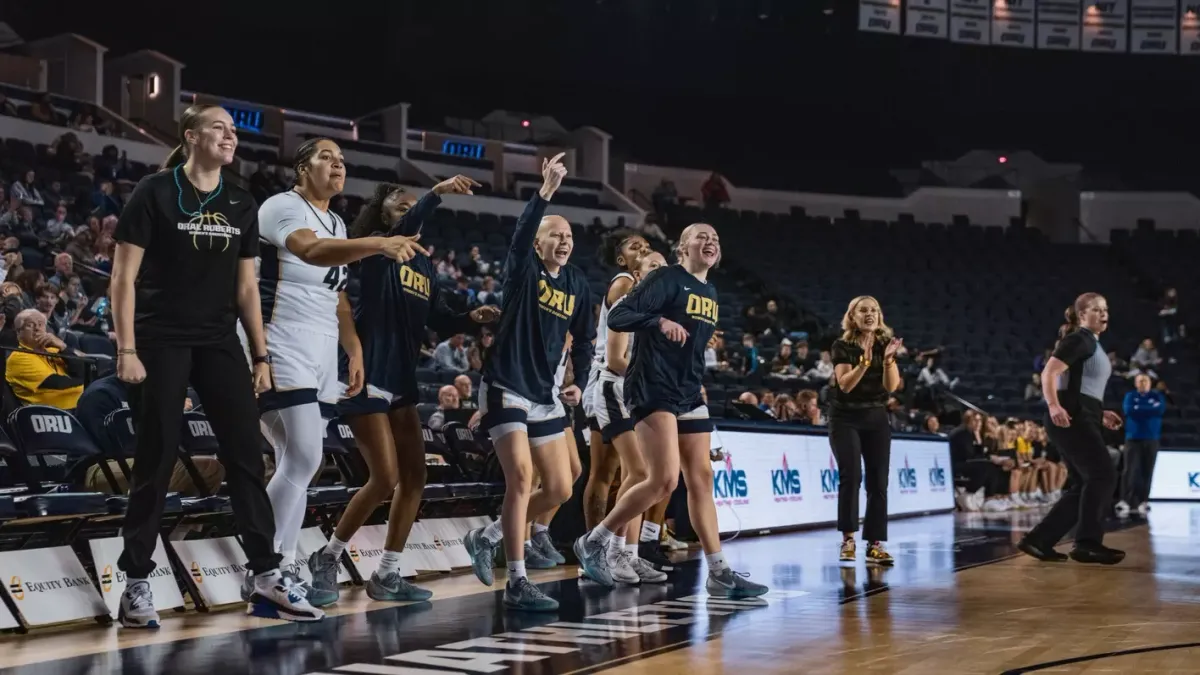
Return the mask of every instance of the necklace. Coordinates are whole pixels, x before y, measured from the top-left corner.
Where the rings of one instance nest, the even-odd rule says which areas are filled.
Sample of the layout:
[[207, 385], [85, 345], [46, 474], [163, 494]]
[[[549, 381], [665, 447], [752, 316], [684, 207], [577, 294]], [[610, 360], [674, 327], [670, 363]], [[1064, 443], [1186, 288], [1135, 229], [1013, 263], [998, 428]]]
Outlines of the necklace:
[[291, 192], [297, 195], [301, 199], [317, 219], [325, 231], [329, 233], [331, 237], [337, 237], [337, 214], [330, 213], [330, 220], [332, 224], [332, 228], [326, 224], [317, 211], [308, 200], [305, 196], [293, 188]]
[[197, 211], [193, 212], [188, 211], [184, 207], [182, 198], [183, 194], [182, 185], [180, 177], [183, 165], [177, 165], [173, 172], [173, 175], [178, 192], [178, 207], [183, 214], [193, 217], [198, 217], [202, 215], [206, 206], [214, 200], [221, 192], [223, 188], [223, 176], [219, 175], [218, 186], [203, 199], [200, 198], [198, 190], [192, 185], [194, 193], [195, 193], [199, 204]]

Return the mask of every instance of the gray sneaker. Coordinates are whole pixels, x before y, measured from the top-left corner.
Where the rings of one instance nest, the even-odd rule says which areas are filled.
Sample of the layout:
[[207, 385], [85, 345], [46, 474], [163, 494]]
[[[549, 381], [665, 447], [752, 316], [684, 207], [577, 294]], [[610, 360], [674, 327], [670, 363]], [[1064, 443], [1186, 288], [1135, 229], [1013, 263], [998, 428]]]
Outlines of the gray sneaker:
[[315, 588], [308, 582], [304, 580], [299, 576], [297, 564], [293, 563], [293, 565], [280, 571], [284, 577], [290, 580], [291, 584], [302, 589], [309, 603], [313, 607], [322, 607], [335, 603], [338, 599], [339, 594], [335, 591], [319, 590]]
[[240, 595], [244, 603], [245, 602], [249, 602], [251, 597], [254, 592], [255, 588], [254, 573], [248, 569], [247, 569], [240, 591]]
[[640, 579], [640, 583], [665, 583], [669, 576], [664, 572], [657, 569], [649, 562], [638, 557], [630, 559], [630, 566]]
[[606, 545], [596, 542], [589, 541], [589, 534], [585, 533], [574, 542], [573, 549], [585, 576], [605, 586], [610, 587], [614, 586], [614, 581], [608, 566]]
[[545, 557], [552, 561], [557, 565], [562, 565], [566, 563], [566, 559], [556, 548], [549, 534], [548, 530], [544, 530], [536, 533], [532, 536], [532, 542], [535, 548]]
[[493, 571], [498, 543], [492, 543], [483, 536], [483, 528], [477, 528], [468, 532], [464, 539], [464, 545], [471, 559], [473, 571], [477, 577], [484, 585], [491, 586], [494, 582], [494, 575]]
[[160, 628], [160, 618], [153, 605], [153, 595], [148, 581], [138, 581], [129, 585], [121, 596], [118, 619], [121, 625], [128, 628], [155, 629]]
[[404, 579], [399, 572], [393, 571], [382, 577], [376, 572], [372, 574], [366, 586], [366, 593], [372, 600], [392, 602], [419, 602], [429, 600], [433, 595], [431, 591], [415, 586]]
[[[338, 557], [328, 552], [322, 547], [311, 555], [308, 562], [309, 569], [312, 579], [310, 585], [315, 593], [332, 593], [333, 600], [329, 602], [337, 602], [340, 592], [337, 580], [339, 571]], [[314, 600], [314, 596], [310, 594], [310, 600]]]
[[521, 577], [507, 584], [504, 595], [504, 603], [507, 608], [518, 611], [543, 612], [550, 612], [557, 611], [559, 607], [559, 602], [547, 596], [536, 586], [525, 577]]
[[707, 592], [714, 597], [737, 598], [757, 597], [767, 593], [769, 589], [764, 585], [751, 582], [747, 580], [748, 574], [735, 572], [731, 568], [727, 568], [716, 574], [710, 569], [706, 586]]
[[524, 547], [524, 556], [527, 569], [550, 569], [557, 566], [555, 562], [544, 555], [536, 545], [527, 543]]

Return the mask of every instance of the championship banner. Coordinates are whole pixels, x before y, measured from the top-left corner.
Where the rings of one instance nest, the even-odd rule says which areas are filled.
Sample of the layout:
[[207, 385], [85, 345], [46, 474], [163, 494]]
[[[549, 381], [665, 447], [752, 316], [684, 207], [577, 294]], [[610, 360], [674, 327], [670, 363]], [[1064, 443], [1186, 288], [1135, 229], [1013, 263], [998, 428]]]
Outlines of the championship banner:
[[[312, 577], [308, 563], [312, 553], [324, 547], [329, 542], [319, 527], [313, 527], [302, 529], [297, 543], [296, 560], [299, 569], [298, 574], [305, 581], [311, 583]], [[353, 579], [339, 558], [337, 582], [341, 584], [349, 582]]]
[[1134, 53], [1147, 54], [1176, 54], [1178, 45], [1178, 7], [1177, 0], [1132, 0], [1131, 9], [1130, 51]]
[[986, 45], [990, 43], [990, 0], [952, 0], [950, 18], [950, 39], [954, 42], [961, 43]]
[[1200, 0], [1184, 0], [1180, 16], [1179, 33], [1180, 42], [1179, 53], [1186, 56], [1200, 56]]
[[[722, 534], [836, 522], [840, 472], [825, 435], [759, 433], [725, 430], [724, 459], [713, 463], [714, 479], [713, 493], [717, 511], [719, 529]], [[892, 441], [888, 490], [888, 516], [953, 510], [954, 506], [949, 447], [946, 439], [896, 439]], [[860, 515], [865, 514], [865, 487], [860, 485]]]
[[[120, 537], [107, 538], [90, 540], [89, 544], [99, 581], [101, 594], [112, 618], [117, 618], [122, 594], [126, 588], [127, 579], [125, 572], [118, 569], [117, 561], [124, 548], [124, 539]], [[154, 597], [155, 607], [160, 610], [175, 609], [185, 604], [162, 540], [160, 536], [152, 558], [156, 566], [149, 576], [148, 580]]]
[[402, 556], [409, 556], [412, 561], [412, 566], [419, 572], [451, 572], [451, 566], [444, 553], [442, 545], [425, 526], [421, 521], [414, 523], [406, 544]]
[[1076, 50], [1080, 48], [1081, 10], [1082, 0], [1038, 0], [1037, 11], [1037, 45], [1041, 49]]
[[11, 597], [26, 626], [41, 626], [105, 616], [109, 613], [104, 601], [81, 563], [70, 546], [54, 547], [0, 552], [0, 576], [5, 582], [4, 591]]
[[993, 0], [992, 9], [992, 45], [1026, 48], [1032, 48], [1036, 45], [1035, 32], [1035, 0]]
[[177, 540], [170, 542], [186, 571], [190, 590], [200, 598], [204, 604], [210, 607], [242, 602], [241, 588], [246, 576], [246, 557], [236, 538], [231, 536], [213, 539]]
[[867, 32], [877, 32], [900, 35], [900, 0], [859, 0], [859, 30]]
[[1121, 53], [1127, 52], [1128, 10], [1128, 0], [1085, 0], [1083, 16], [1082, 47], [1083, 51], [1098, 52]]
[[944, 39], [948, 36], [948, 0], [909, 0], [907, 8], [905, 34], [911, 36]]

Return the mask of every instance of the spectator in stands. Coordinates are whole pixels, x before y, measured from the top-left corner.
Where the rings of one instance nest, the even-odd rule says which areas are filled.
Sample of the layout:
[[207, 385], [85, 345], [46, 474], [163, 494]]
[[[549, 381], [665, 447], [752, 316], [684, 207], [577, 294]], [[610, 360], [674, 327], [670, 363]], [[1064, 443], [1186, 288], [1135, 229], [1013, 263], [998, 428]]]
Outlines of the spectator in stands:
[[714, 171], [702, 185], [701, 189], [702, 197], [706, 209], [715, 211], [731, 201], [725, 182], [722, 176]]
[[657, 187], [653, 190], [651, 198], [655, 211], [661, 214], [667, 214], [678, 202], [678, 192], [674, 183], [667, 179], [663, 179]]
[[1116, 351], [1111, 351], [1107, 354], [1112, 370], [1112, 375], [1116, 377], [1125, 378], [1131, 378], [1133, 375], [1130, 371], [1130, 363], [1119, 357]]
[[[83, 362], [26, 352], [13, 352], [7, 359], [6, 378], [18, 400], [25, 405], [45, 405], [73, 411], [83, 390]], [[27, 309], [16, 315], [15, 325], [19, 346], [25, 349], [53, 354], [68, 352], [65, 342], [47, 330], [47, 318], [36, 309]]]
[[756, 393], [759, 403], [759, 408], [765, 412], [773, 414], [776, 400], [776, 396], [774, 392], [768, 389], [762, 389]]
[[115, 242], [112, 235], [104, 232], [93, 247], [93, 266], [105, 272], [110, 272], [112, 265], [112, 259], [115, 247]]
[[755, 393], [750, 391], [747, 391], [738, 396], [737, 402], [758, 408], [760, 407], [760, 403], [759, 399]]
[[52, 334], [61, 337], [70, 324], [70, 317], [66, 311], [65, 305], [61, 302], [58, 289], [55, 285], [47, 283], [41, 286], [38, 292], [36, 303], [36, 309], [42, 313], [47, 319], [47, 331]]
[[803, 420], [805, 424], [812, 426], [825, 426], [827, 422], [825, 417], [820, 410], [818, 393], [812, 390], [802, 390], [797, 395], [797, 399], [799, 411], [799, 418]]
[[789, 422], [799, 418], [799, 409], [794, 399], [790, 395], [782, 394], [775, 398], [773, 408], [770, 412], [778, 421], [785, 422]]
[[56, 138], [48, 150], [48, 154], [53, 158], [52, 165], [62, 173], [72, 173], [78, 171], [81, 167], [81, 157], [83, 153], [83, 147], [77, 136], [70, 131]]
[[793, 361], [792, 346], [792, 342], [785, 338], [780, 344], [776, 354], [770, 365], [770, 373], [776, 376], [786, 378], [792, 378], [796, 377], [801, 373]]
[[1117, 515], [1124, 516], [1134, 509], [1143, 516], [1149, 511], [1148, 496], [1161, 433], [1162, 420], [1167, 406], [1164, 393], [1152, 389], [1150, 377], [1142, 373], [1135, 378], [1136, 391], [1126, 393], [1123, 404], [1126, 425], [1125, 468], [1121, 501], [1116, 505]]
[[438, 407], [431, 415], [426, 425], [432, 430], [440, 431], [445, 423], [445, 411], [452, 410], [460, 408], [460, 399], [458, 389], [452, 385], [445, 385], [439, 389], [438, 398]]
[[70, 255], [75, 262], [90, 266], [94, 264], [94, 254], [92, 253], [94, 238], [92, 232], [84, 226], [76, 229], [76, 233], [70, 242], [66, 246], [64, 250]]
[[473, 278], [484, 277], [490, 273], [492, 265], [483, 258], [479, 246], [476, 245], [471, 247], [467, 261], [463, 264], [461, 268], [464, 275]]
[[1133, 355], [1130, 360], [1131, 369], [1130, 374], [1135, 376], [1139, 374], [1144, 374], [1148, 375], [1153, 379], [1160, 379], [1154, 369], [1158, 367], [1162, 362], [1152, 339], [1146, 338], [1141, 343], [1136, 351]]
[[457, 390], [459, 395], [459, 407], [464, 408], [475, 408], [478, 406], [472, 401], [473, 391], [473, 385], [470, 377], [464, 374], [456, 377], [454, 381], [454, 386]]
[[[15, 268], [23, 268], [23, 263], [22, 254], [19, 248], [19, 244], [12, 248], [8, 248], [7, 243], [3, 255], [0, 259], [0, 280], [7, 279], [9, 271]], [[14, 237], [5, 241], [17, 241]]]
[[7, 97], [4, 93], [0, 92], [0, 115], [14, 117], [18, 117], [18, 112], [16, 107]]
[[754, 334], [747, 333], [743, 335], [742, 344], [743, 345], [742, 354], [741, 374], [746, 375], [750, 375], [757, 372], [760, 362]]
[[477, 295], [478, 302], [482, 305], [493, 305], [500, 306], [502, 303], [502, 297], [500, 293], [496, 288], [496, 284], [495, 279], [489, 275], [484, 277], [481, 284], [481, 288]]
[[823, 386], [829, 383], [834, 373], [834, 367], [832, 361], [831, 352], [823, 350], [820, 354], [819, 360], [808, 370], [804, 374], [804, 379], [810, 384], [818, 386]]
[[59, 115], [54, 109], [48, 93], [41, 93], [35, 97], [30, 109], [30, 116], [32, 120], [48, 124], [60, 124]]
[[645, 217], [640, 227], [634, 228], [648, 239], [661, 242], [665, 242], [669, 240], [657, 221], [657, 216], [652, 213], [648, 213]]
[[433, 357], [436, 368], [457, 372], [464, 372], [468, 370], [470, 365], [464, 345], [465, 335], [460, 333], [452, 336], [448, 339], [438, 344], [434, 351]]
[[1024, 396], [1024, 401], [1031, 401], [1040, 400], [1042, 395], [1041, 391], [1040, 375], [1036, 373], [1031, 375], [1031, 381], [1025, 385]]
[[52, 180], [46, 188], [41, 193], [47, 206], [52, 206], [67, 205], [69, 200], [66, 199], [62, 193], [62, 185], [60, 180]]
[[22, 204], [34, 207], [41, 208], [45, 203], [41, 193], [36, 186], [36, 172], [32, 168], [24, 170], [22, 180], [13, 182], [11, 186], [11, 193], [20, 200]]
[[84, 111], [78, 111], [73, 114], [68, 126], [83, 132], [95, 132], [92, 115]]
[[723, 336], [723, 331], [718, 330], [714, 332], [713, 338], [706, 347], [705, 354], [705, 364], [707, 369], [711, 370], [724, 371], [728, 370], [730, 366]]
[[947, 435], [940, 432], [940, 422], [937, 416], [933, 415], [928, 415], [924, 421], [923, 430], [927, 433], [941, 436], [945, 436]]
[[68, 253], [58, 253], [54, 259], [54, 264], [55, 274], [47, 281], [60, 288], [66, 288], [67, 280], [74, 274], [72, 256]]
[[463, 308], [471, 308], [477, 305], [477, 298], [476, 291], [469, 286], [469, 280], [466, 276], [462, 276], [457, 281], [456, 287], [453, 294], [458, 297], [461, 303]]
[[1177, 290], [1173, 287], [1166, 289], [1160, 303], [1160, 308], [1158, 313], [1163, 343], [1168, 344], [1177, 339], [1185, 337], [1186, 333], [1185, 325], [1179, 314]]
[[454, 283], [457, 278], [462, 274], [455, 263], [456, 257], [456, 253], [452, 248], [446, 252], [445, 258], [439, 261], [436, 266], [436, 272], [439, 280], [447, 284]]
[[468, 348], [468, 364], [471, 371], [476, 372], [482, 372], [482, 356], [491, 346], [494, 340], [494, 335], [488, 328], [482, 328], [480, 339], [476, 341]]
[[93, 209], [92, 213], [103, 218], [109, 216], [119, 216], [122, 209], [122, 205], [119, 196], [114, 194], [113, 183], [110, 179], [105, 179], [100, 181], [97, 190], [93, 193], [92, 200]]
[[60, 296], [66, 307], [69, 314], [75, 315], [84, 308], [88, 306], [88, 295], [84, 292], [81, 278], [77, 275], [73, 275], [68, 278], [66, 286], [60, 291]]
[[925, 365], [918, 376], [918, 382], [922, 385], [936, 391], [943, 389], [952, 390], [957, 385], [958, 379], [951, 380], [942, 368], [940, 368], [934, 358], [930, 357], [926, 361]]
[[39, 270], [25, 270], [17, 276], [16, 283], [22, 290], [21, 298], [23, 307], [27, 309], [33, 308], [39, 287], [46, 282], [44, 276]]
[[65, 239], [73, 233], [74, 229], [72, 225], [67, 221], [68, 215], [68, 208], [63, 204], [59, 204], [55, 207], [54, 214], [46, 220], [44, 233], [44, 237], [50, 241], [57, 242]]

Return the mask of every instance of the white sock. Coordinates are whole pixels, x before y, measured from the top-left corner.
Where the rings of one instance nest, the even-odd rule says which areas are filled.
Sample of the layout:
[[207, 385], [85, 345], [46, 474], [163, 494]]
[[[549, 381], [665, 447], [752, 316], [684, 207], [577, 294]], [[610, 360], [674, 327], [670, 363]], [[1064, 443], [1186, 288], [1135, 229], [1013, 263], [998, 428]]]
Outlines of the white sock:
[[254, 579], [255, 590], [259, 592], [269, 592], [274, 586], [280, 582], [281, 577], [281, 573], [279, 569], [273, 570], [256, 575]]
[[536, 534], [547, 531], [549, 530], [549, 526], [534, 522], [532, 525], [532, 530], [533, 534]]
[[609, 545], [614, 550], [619, 550], [625, 548], [626, 542], [626, 536], [618, 536], [614, 535]]
[[659, 524], [648, 520], [644, 520], [641, 528], [640, 541], [647, 542], [660, 542], [661, 527]]
[[507, 563], [508, 573], [510, 583], [514, 580], [527, 577], [524, 559], [515, 561], [510, 561]]
[[711, 574], [712, 573], [719, 573], [730, 568], [722, 552], [711, 553], [706, 555], [706, 560]]
[[532, 543], [531, 539], [527, 539], [526, 541], [525, 539], [524, 546], [527, 547], [532, 547]]
[[629, 552], [633, 559], [638, 559], [638, 543], [627, 543], [625, 546], [627, 552]]
[[325, 547], [325, 551], [331, 554], [336, 558], [339, 558], [346, 548], [348, 543], [340, 540], [336, 536], [332, 536]]
[[586, 541], [598, 543], [606, 546], [611, 542], [615, 535], [600, 523], [589, 534]]
[[376, 573], [381, 577], [383, 577], [390, 573], [399, 571], [400, 567], [401, 552], [388, 550], [385, 550], [382, 556]]
[[281, 553], [280, 569], [288, 569], [296, 565], [295, 554], [295, 550]]
[[503, 532], [500, 518], [497, 519], [484, 528], [482, 535], [487, 541], [493, 544], [499, 543], [503, 538]]

